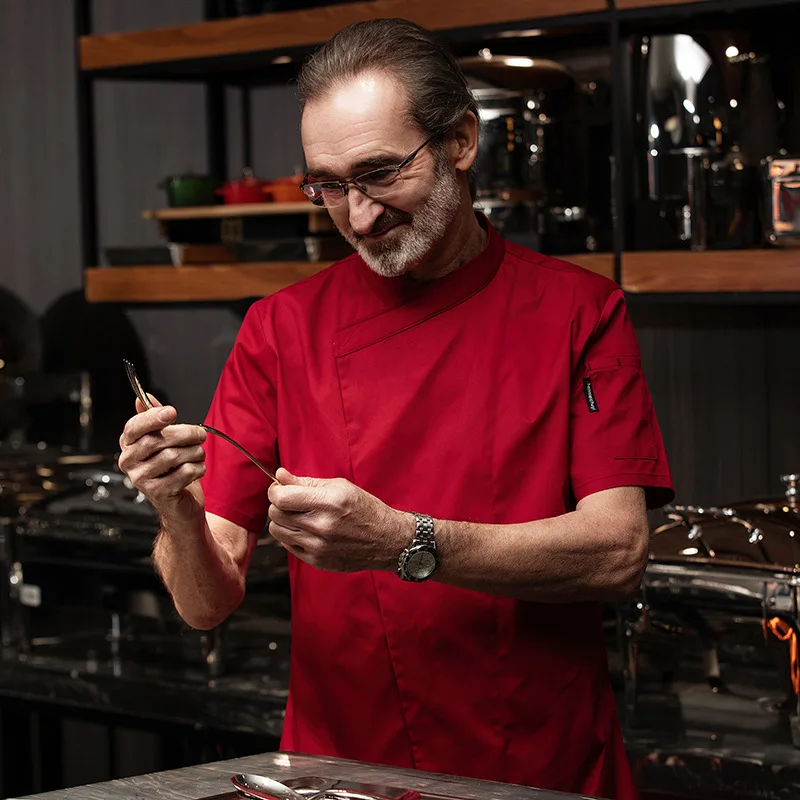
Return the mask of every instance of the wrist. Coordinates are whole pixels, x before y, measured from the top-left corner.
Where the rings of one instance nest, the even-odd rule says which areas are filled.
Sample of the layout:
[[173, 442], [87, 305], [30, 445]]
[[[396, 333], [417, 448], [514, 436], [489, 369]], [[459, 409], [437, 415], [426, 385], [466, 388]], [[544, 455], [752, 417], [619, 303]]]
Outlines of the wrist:
[[413, 513], [392, 509], [392, 518], [388, 529], [392, 532], [386, 539], [388, 547], [383, 560], [382, 570], [393, 573], [397, 572], [399, 554], [412, 543], [415, 533], [415, 518]]
[[207, 523], [204, 510], [200, 508], [183, 509], [174, 506], [170, 506], [164, 509], [156, 508], [159, 519], [161, 532], [171, 538], [178, 539], [187, 537], [196, 538], [198, 534], [206, 528]]

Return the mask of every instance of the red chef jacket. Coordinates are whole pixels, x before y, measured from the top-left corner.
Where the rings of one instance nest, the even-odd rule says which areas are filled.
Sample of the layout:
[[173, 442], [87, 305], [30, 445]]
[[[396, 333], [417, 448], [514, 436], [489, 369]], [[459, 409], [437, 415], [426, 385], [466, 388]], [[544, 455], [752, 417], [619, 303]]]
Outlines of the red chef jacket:
[[[505, 242], [481, 216], [490, 236], [483, 252], [444, 278], [423, 284], [408, 277], [381, 279], [356, 255], [251, 306], [226, 365], [207, 420], [239, 441], [267, 464], [283, 464], [298, 476], [345, 477], [397, 509], [424, 512], [436, 518], [491, 523], [516, 523], [565, 514], [586, 495], [627, 484], [646, 487], [649, 506], [661, 505], [671, 497], [671, 477], [620, 287], [601, 276]], [[610, 685], [599, 608], [594, 603], [550, 604], [517, 601], [436, 583], [409, 584], [386, 572], [333, 573], [317, 570], [290, 556], [292, 595], [292, 644], [289, 698], [281, 748], [607, 797], [635, 797]], [[254, 532], [266, 522], [268, 480], [232, 447], [209, 436], [204, 487], [208, 510]]]

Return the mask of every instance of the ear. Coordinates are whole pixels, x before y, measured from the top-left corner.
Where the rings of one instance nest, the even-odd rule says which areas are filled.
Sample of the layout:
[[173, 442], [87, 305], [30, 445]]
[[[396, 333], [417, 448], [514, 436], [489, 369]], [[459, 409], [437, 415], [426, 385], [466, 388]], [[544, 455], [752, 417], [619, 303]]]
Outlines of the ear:
[[471, 111], [466, 111], [461, 120], [452, 131], [449, 146], [452, 166], [457, 170], [467, 172], [474, 162], [478, 154], [479, 132], [479, 123], [475, 114]]

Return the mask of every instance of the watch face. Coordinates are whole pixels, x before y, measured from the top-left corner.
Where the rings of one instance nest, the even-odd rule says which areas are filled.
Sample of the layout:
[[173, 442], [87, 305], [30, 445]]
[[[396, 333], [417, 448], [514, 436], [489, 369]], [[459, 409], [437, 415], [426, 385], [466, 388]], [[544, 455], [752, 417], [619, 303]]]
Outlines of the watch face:
[[431, 576], [435, 571], [437, 564], [437, 560], [435, 554], [426, 550], [421, 550], [411, 554], [408, 560], [406, 569], [408, 574], [412, 579], [419, 580], [423, 580]]

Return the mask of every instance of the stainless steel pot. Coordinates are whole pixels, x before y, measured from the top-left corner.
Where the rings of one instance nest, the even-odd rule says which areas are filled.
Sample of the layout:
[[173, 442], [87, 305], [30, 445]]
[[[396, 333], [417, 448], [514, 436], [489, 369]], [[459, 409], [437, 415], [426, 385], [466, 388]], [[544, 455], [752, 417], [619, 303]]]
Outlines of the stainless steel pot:
[[649, 202], [655, 205], [668, 225], [676, 243], [695, 249], [705, 249], [708, 243], [708, 174], [712, 155], [719, 151], [720, 122], [717, 107], [723, 101], [721, 77], [710, 53], [692, 35], [682, 34], [643, 37], [640, 45], [642, 106], [641, 137]]

